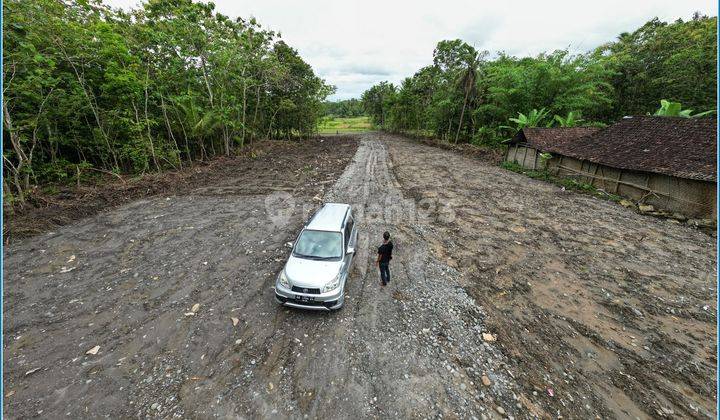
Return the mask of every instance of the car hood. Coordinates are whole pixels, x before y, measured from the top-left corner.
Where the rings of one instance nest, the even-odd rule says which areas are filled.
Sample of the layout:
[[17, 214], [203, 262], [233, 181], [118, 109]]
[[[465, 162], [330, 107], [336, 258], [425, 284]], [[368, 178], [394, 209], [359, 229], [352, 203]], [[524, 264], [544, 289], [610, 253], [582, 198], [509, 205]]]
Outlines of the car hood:
[[285, 273], [291, 285], [310, 288], [321, 288], [327, 283], [336, 277], [340, 271], [342, 266], [343, 261], [329, 261], [305, 259], [291, 256], [285, 266]]

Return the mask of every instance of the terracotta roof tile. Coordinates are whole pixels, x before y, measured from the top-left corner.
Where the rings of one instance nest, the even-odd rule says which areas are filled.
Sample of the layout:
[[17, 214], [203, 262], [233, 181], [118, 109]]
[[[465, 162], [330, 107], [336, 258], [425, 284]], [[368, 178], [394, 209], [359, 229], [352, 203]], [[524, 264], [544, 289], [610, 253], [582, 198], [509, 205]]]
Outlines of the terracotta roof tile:
[[590, 128], [558, 128], [553, 129], [531, 128], [524, 129], [513, 138], [513, 142], [524, 142], [544, 152], [559, 154], [622, 169], [651, 172], [692, 179], [712, 181], [717, 181], [716, 160], [716, 152], [717, 124], [715, 118], [694, 118], [639, 116], [625, 118], [610, 126], [599, 130]]
[[565, 143], [571, 142], [600, 130], [600, 128], [594, 127], [559, 127], [557, 128], [524, 128], [513, 138], [513, 142], [526, 143], [532, 147], [540, 150], [544, 152], [557, 152], [556, 148]]

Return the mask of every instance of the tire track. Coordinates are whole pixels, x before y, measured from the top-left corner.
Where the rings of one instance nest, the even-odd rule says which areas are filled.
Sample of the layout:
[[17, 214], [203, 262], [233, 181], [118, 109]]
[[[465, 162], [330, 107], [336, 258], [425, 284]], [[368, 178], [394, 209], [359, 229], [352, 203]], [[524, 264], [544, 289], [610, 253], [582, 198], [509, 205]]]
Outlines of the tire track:
[[[49, 417], [184, 417], [378, 418], [395, 417], [479, 416], [500, 403], [512, 414], [514, 382], [501, 371], [502, 353], [479, 338], [485, 328], [481, 310], [459, 287], [460, 273], [435, 257], [427, 243], [443, 243], [430, 219], [418, 217], [415, 201], [403, 195], [388, 154], [389, 137], [371, 132], [363, 135], [351, 162], [325, 195], [325, 201], [347, 202], [354, 206], [360, 231], [353, 270], [348, 281], [346, 307], [334, 313], [306, 312], [277, 306], [270, 288], [288, 253], [285, 243], [294, 237], [305, 220], [305, 210], [318, 206], [306, 192], [277, 204], [290, 215], [284, 226], [274, 226], [263, 195], [195, 195], [152, 199], [122, 207], [17, 247], [18, 257], [5, 259], [14, 271], [10, 296], [22, 291], [25, 301], [22, 308], [13, 307], [10, 319], [19, 311], [23, 319], [6, 324], [5, 359], [9, 379], [6, 385], [18, 394], [5, 402], [6, 412], [27, 418], [42, 410]], [[384, 230], [390, 230], [397, 245], [389, 287], [380, 288], [374, 253]], [[58, 274], [72, 253], [82, 269]], [[492, 388], [479, 385], [482, 372], [495, 371]], [[102, 346], [97, 358], [83, 353], [94, 345]], [[186, 315], [195, 302], [202, 306], [192, 315]], [[47, 324], [57, 328], [45, 334], [42, 330]], [[242, 185], [242, 178], [236, 178], [231, 185]], [[23, 375], [37, 366], [42, 370]], [[230, 317], [240, 319], [234, 327]]]

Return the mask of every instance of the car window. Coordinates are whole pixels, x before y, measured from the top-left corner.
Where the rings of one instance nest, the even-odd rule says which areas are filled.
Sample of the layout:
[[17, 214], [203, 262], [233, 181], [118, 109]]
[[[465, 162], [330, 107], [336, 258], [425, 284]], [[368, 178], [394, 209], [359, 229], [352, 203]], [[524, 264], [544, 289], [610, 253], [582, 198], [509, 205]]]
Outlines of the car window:
[[346, 223], [345, 232], [345, 245], [347, 248], [352, 233], [353, 225], [353, 220], [351, 216]]
[[342, 244], [343, 240], [340, 232], [333, 232], [309, 230], [305, 230], [300, 236], [296, 244], [293, 254], [298, 257], [316, 259], [322, 259], [341, 258], [343, 249]]

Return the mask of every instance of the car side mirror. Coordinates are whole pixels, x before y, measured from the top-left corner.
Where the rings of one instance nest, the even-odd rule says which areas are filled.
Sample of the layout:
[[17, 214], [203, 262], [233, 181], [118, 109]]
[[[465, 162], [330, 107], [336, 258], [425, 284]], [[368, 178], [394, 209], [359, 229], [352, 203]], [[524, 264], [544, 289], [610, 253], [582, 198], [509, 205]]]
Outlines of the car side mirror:
[[352, 254], [355, 253], [355, 248], [353, 247], [348, 246], [347, 249], [346, 253], [348, 254]]

